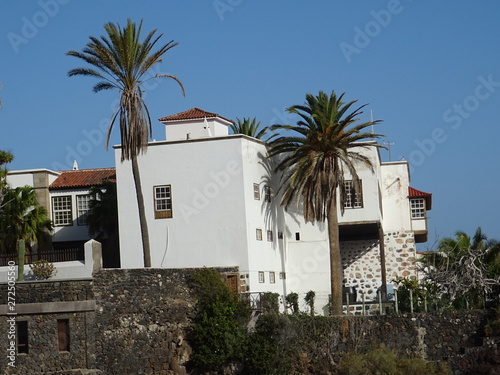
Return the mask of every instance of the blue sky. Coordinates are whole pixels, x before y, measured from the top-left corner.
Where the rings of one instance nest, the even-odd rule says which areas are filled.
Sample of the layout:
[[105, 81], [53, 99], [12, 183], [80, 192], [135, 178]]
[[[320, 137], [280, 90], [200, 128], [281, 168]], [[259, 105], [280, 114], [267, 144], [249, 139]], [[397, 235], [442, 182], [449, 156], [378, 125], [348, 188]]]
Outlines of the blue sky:
[[[116, 92], [92, 93], [93, 80], [85, 77], [66, 77], [70, 69], [82, 66], [79, 60], [65, 55], [68, 50], [81, 50], [92, 36], [102, 36], [105, 22], [125, 23], [127, 18], [144, 19], [144, 30], [158, 29], [163, 41], [174, 40], [180, 44], [169, 51], [156, 72], [177, 75], [186, 87], [185, 99], [174, 81], [148, 81], [146, 97], [153, 121], [155, 139], [164, 140], [164, 127], [155, 119], [196, 107], [230, 118], [255, 117], [265, 125], [295, 121], [283, 108], [303, 103], [305, 94], [320, 91], [346, 93], [346, 99], [369, 103], [360, 120], [369, 120], [371, 110], [375, 119], [383, 120], [377, 131], [386, 135], [384, 142], [391, 143], [391, 160], [409, 160], [413, 187], [433, 194], [433, 209], [429, 213], [430, 240], [422, 249], [431, 246], [436, 236], [443, 238], [460, 229], [472, 234], [479, 225], [489, 237], [500, 239], [499, 224], [500, 140], [500, 22], [500, 2], [455, 0], [311, 1], [286, 0], [266, 1], [234, 0], [186, 1], [147, 1], [47, 0], [27, 1], [3, 0], [0, 4], [0, 97], [4, 104], [0, 111], [0, 149], [14, 152], [15, 160], [10, 166], [11, 170], [36, 168], [69, 169], [76, 158], [81, 169], [114, 166], [113, 152], [104, 150], [104, 133], [118, 96]], [[111, 137], [111, 144], [120, 143], [116, 131]], [[389, 152], [381, 151], [383, 161], [389, 160]]]

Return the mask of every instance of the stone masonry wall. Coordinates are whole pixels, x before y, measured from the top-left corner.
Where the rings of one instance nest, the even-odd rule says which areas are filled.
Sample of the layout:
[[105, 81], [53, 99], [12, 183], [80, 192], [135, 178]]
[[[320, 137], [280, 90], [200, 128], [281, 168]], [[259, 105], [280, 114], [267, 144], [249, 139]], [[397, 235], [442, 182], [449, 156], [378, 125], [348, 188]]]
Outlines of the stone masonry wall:
[[[361, 293], [365, 293], [365, 301], [376, 300], [377, 296], [377, 291], [381, 284], [382, 279], [380, 255], [380, 247], [377, 240], [357, 240], [355, 241], [345, 241], [341, 242], [341, 250], [344, 272], [345, 286], [350, 287], [355, 287], [357, 292], [357, 302], [361, 301]], [[390, 232], [384, 234], [385, 263], [387, 283], [390, 283], [398, 277], [416, 277], [415, 255], [416, 251], [414, 236], [413, 232], [410, 231], [406, 232]]]
[[[63, 312], [50, 314], [29, 314], [13, 316], [0, 316], [0, 353], [7, 354], [9, 343], [8, 334], [10, 327], [9, 319], [14, 318], [16, 322], [27, 322], [28, 328], [28, 354], [20, 354], [16, 356], [15, 367], [8, 366], [9, 361], [7, 355], [0, 355], [0, 367], [4, 374], [39, 374], [87, 367], [87, 354], [89, 350], [89, 341], [87, 335], [87, 328], [93, 321], [94, 312]], [[16, 305], [49, 302], [60, 302], [85, 301], [93, 298], [92, 280], [71, 280], [52, 282], [48, 281], [26, 282], [16, 283]], [[65, 319], [69, 320], [70, 342], [70, 351], [59, 352], [57, 323], [58, 319]], [[7, 284], [1, 284], [0, 289], [0, 305], [7, 304]]]
[[397, 277], [414, 278], [416, 277], [416, 267], [415, 262], [416, 248], [414, 236], [413, 232], [409, 231], [403, 232], [396, 232], [384, 233], [384, 245], [386, 264], [386, 268], [387, 282], [389, 283]]
[[[380, 250], [379, 245], [377, 240], [359, 240], [355, 241], [345, 241], [341, 242], [341, 252], [344, 271], [345, 286], [351, 287], [355, 287], [357, 292], [357, 302], [361, 301], [361, 293], [365, 293], [366, 300], [373, 300], [376, 298], [377, 290], [380, 286], [381, 282]], [[351, 303], [356, 301], [350, 301]]]
[[[18, 321], [27, 321], [29, 329], [29, 354], [17, 354], [15, 369], [7, 366], [6, 355], [0, 356], [0, 374], [56, 374], [60, 375], [84, 373], [83, 369], [92, 369], [94, 374], [188, 374], [185, 366], [192, 351], [187, 339], [195, 311], [195, 298], [188, 282], [192, 270], [164, 269], [136, 269], [130, 270], [112, 269], [99, 271], [92, 280], [77, 280], [65, 282], [25, 282], [16, 284], [18, 303], [33, 303], [95, 300], [95, 311], [56, 313], [48, 312], [16, 316]], [[475, 347], [481, 336], [485, 321], [485, 311], [468, 311], [463, 313], [421, 314], [398, 316], [345, 317], [331, 319], [332, 334], [314, 338], [314, 352], [308, 353], [308, 344], [304, 342], [304, 352], [313, 359], [311, 366], [326, 352], [337, 357], [350, 350], [364, 350], [382, 343], [405, 354], [435, 360], [460, 358], [465, 349]], [[58, 352], [57, 319], [68, 319], [70, 324], [70, 352]], [[0, 338], [0, 351], [7, 353], [8, 316], [4, 314], [1, 318], [0, 327], [3, 338]], [[5, 305], [7, 284], [0, 284], [0, 304]], [[237, 273], [236, 268], [221, 271]], [[378, 252], [376, 245], [370, 251]]]

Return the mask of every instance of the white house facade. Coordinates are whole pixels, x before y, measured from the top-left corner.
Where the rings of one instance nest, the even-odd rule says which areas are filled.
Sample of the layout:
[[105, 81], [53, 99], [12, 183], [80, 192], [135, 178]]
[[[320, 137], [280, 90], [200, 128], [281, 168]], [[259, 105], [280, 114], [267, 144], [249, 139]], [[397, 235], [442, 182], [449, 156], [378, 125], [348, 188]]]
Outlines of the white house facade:
[[[325, 223], [305, 223], [299, 208], [292, 205], [285, 211], [278, 195], [279, 177], [274, 171], [273, 160], [268, 159], [266, 143], [248, 136], [227, 134], [230, 121], [216, 114], [194, 108], [159, 120], [166, 125], [167, 140], [150, 143], [146, 153], [139, 156], [138, 160], [150, 239], [152, 267], [239, 267], [239, 274], [230, 275], [239, 292], [274, 292], [284, 296], [292, 292], [298, 293], [300, 302], [309, 290], [315, 291], [317, 310], [326, 314], [330, 289], [329, 246]], [[427, 233], [427, 211], [431, 209], [431, 195], [409, 187], [409, 171], [407, 162], [382, 163], [376, 148], [362, 151], [372, 160], [373, 170], [361, 166], [357, 169], [363, 192], [349, 195], [343, 215], [339, 214], [341, 249], [343, 259], [345, 286], [357, 291], [356, 300], [360, 301], [362, 292], [366, 299], [375, 299], [378, 288], [390, 284], [397, 277], [415, 277], [415, 243], [425, 241]], [[135, 191], [130, 162], [121, 162], [120, 145], [115, 150], [119, 219], [121, 262], [123, 268], [143, 268], [143, 257]]]

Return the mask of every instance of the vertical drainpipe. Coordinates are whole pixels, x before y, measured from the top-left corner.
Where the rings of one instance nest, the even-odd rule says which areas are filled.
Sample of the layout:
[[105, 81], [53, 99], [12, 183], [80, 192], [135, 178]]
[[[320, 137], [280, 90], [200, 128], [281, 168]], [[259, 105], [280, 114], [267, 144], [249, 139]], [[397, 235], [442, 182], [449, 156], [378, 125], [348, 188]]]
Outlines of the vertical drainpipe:
[[386, 267], [385, 258], [384, 237], [384, 233], [381, 225], [379, 222], [378, 227], [379, 246], [380, 252], [380, 257], [381, 273], [382, 283], [381, 287], [382, 297], [383, 300], [386, 300], [387, 296], [387, 284]]

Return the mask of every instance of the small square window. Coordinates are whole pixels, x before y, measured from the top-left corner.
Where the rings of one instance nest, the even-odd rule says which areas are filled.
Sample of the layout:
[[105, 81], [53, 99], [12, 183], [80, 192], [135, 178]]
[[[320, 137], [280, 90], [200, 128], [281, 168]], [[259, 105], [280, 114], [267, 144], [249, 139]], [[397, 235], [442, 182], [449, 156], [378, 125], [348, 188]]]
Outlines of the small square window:
[[265, 278], [264, 273], [263, 271], [259, 271], [258, 274], [259, 279], [259, 283], [263, 283], [265, 282]]
[[300, 234], [301, 233], [297, 232], [296, 231], [295, 236], [296, 241], [300, 241]]
[[256, 238], [258, 241], [262, 241], [262, 229], [258, 229], [260, 228], [256, 229]]
[[282, 279], [286, 279], [286, 273], [284, 272], [280, 272], [279, 274], [279, 278]]
[[57, 321], [58, 346], [60, 352], [69, 352], [70, 350], [70, 341], [69, 320], [67, 319], [61, 319]]
[[260, 200], [260, 191], [259, 184], [255, 183], [253, 184], [254, 198], [256, 200]]
[[19, 353], [28, 354], [29, 352], [28, 337], [28, 322], [26, 321], [20, 321], [16, 322], [16, 332], [17, 352]]
[[269, 271], [269, 277], [270, 283], [275, 283], [275, 272], [271, 271], [270, 273]]
[[273, 242], [273, 232], [272, 230], [268, 230], [267, 233], [267, 241], [269, 242]]
[[283, 232], [279, 231], [278, 234], [278, 239], [283, 239]]

